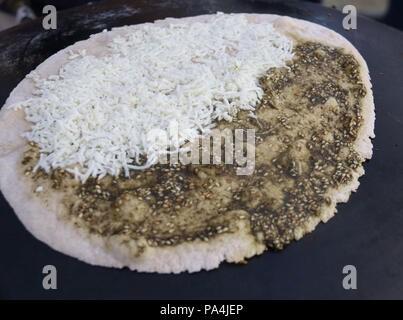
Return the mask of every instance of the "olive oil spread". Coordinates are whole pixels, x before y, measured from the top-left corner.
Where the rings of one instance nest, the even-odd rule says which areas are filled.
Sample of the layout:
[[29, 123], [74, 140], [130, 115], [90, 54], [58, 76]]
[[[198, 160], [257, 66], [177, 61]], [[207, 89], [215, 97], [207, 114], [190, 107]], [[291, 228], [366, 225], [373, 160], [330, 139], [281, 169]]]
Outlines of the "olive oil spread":
[[233, 165], [155, 165], [147, 169], [130, 172], [130, 178], [106, 176], [100, 180], [89, 178], [84, 185], [63, 169], [58, 169], [47, 174], [41, 169], [33, 174], [32, 170], [38, 160], [39, 154], [36, 144], [29, 144], [21, 160], [25, 178], [30, 180], [33, 193], [40, 187], [37, 197], [54, 192], [63, 194], [63, 204], [67, 210], [57, 218], [73, 223], [75, 227], [116, 247], [126, 250], [134, 257], [139, 257], [150, 247], [171, 247], [185, 242], [202, 241], [207, 242], [220, 234], [236, 232], [240, 219], [245, 222], [257, 243], [264, 243], [267, 248], [279, 250], [308, 231], [305, 226], [313, 217], [319, 217], [326, 208], [335, 204], [329, 195], [331, 191], [351, 182], [354, 172], [361, 168], [364, 160], [353, 148], [362, 119], [362, 100], [367, 93], [359, 71], [359, 64], [353, 56], [335, 48], [316, 42], [300, 41], [295, 44], [293, 60], [288, 63], [288, 68], [270, 69], [259, 81], [264, 93], [261, 103], [256, 109], [256, 119], [249, 116], [247, 111], [241, 111], [233, 122], [220, 121], [215, 124], [219, 129], [255, 129], [256, 167], [252, 175], [238, 176]]

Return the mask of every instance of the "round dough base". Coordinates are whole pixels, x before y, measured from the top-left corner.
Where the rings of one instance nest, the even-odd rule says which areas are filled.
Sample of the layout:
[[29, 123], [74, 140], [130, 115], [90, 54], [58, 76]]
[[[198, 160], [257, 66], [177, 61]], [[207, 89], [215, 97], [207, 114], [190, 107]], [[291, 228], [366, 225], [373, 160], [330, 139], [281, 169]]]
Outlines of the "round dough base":
[[[240, 222], [238, 233], [222, 234], [207, 242], [198, 241], [180, 244], [173, 247], [149, 247], [141, 257], [129, 259], [117, 250], [106, 247], [101, 239], [93, 239], [77, 228], [58, 219], [57, 214], [66, 209], [61, 203], [59, 194], [50, 194], [45, 197], [40, 197], [32, 192], [32, 187], [21, 177], [20, 160], [27, 141], [21, 138], [21, 133], [29, 129], [29, 123], [25, 121], [23, 110], [15, 111], [6, 107], [28, 99], [31, 95], [34, 83], [26, 77], [12, 92], [0, 112], [0, 189], [23, 224], [34, 236], [56, 250], [91, 264], [119, 268], [125, 267], [142, 272], [177, 273], [185, 271], [192, 272], [217, 268], [222, 261], [235, 262], [242, 262], [247, 258], [263, 253], [265, 246], [255, 241], [249, 230], [249, 225], [247, 221]], [[250, 23], [272, 22], [278, 31], [295, 39], [320, 42], [333, 47], [343, 48], [344, 52], [352, 54], [360, 65], [360, 72], [367, 94], [362, 101], [362, 111], [363, 121], [354, 148], [363, 158], [368, 159], [372, 157], [372, 144], [370, 138], [374, 137], [375, 112], [368, 68], [363, 58], [350, 42], [336, 32], [316, 24], [293, 18], [267, 14], [245, 14]], [[102, 55], [104, 46], [115, 36], [127, 33], [131, 27], [120, 27], [108, 32], [98, 33], [83, 41], [78, 42], [53, 55], [37, 67], [35, 70], [42, 78], [57, 73], [60, 67], [68, 61], [68, 51], [86, 49], [89, 55]], [[295, 231], [295, 239], [300, 239], [303, 235], [312, 231], [320, 221], [326, 222], [335, 215], [337, 202], [346, 202], [352, 192], [359, 186], [358, 178], [365, 173], [362, 168], [354, 173], [354, 179], [347, 185], [331, 192], [332, 204], [317, 217], [313, 218]], [[197, 21], [208, 21], [213, 15], [200, 16], [177, 19], [169, 18], [154, 22], [163, 26], [173, 23], [193, 23]], [[141, 29], [144, 24], [134, 26]]]

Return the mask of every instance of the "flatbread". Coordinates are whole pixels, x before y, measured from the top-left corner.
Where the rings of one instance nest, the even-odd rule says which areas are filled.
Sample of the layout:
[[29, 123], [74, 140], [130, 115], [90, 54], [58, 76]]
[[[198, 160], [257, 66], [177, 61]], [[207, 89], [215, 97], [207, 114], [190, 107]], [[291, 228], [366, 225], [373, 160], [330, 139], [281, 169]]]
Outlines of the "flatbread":
[[[146, 272], [177, 273], [185, 271], [192, 272], [217, 268], [222, 261], [235, 262], [243, 262], [248, 258], [263, 253], [267, 246], [257, 241], [250, 231], [249, 220], [239, 220], [237, 232], [219, 234], [206, 242], [199, 240], [181, 243], [174, 246], [154, 247], [146, 245], [146, 250], [137, 257], [128, 255], [119, 248], [108, 245], [98, 237], [91, 237], [84, 231], [57, 217], [67, 209], [62, 203], [62, 193], [53, 193], [35, 194], [32, 187], [23, 176], [24, 174], [20, 167], [21, 160], [27, 141], [21, 137], [21, 133], [28, 130], [30, 125], [24, 118], [23, 110], [14, 111], [6, 107], [27, 99], [32, 96], [33, 82], [29, 79], [24, 79], [12, 92], [0, 112], [0, 189], [23, 224], [34, 236], [56, 250], [91, 264], [118, 268], [127, 267], [133, 270]], [[351, 54], [358, 62], [360, 75], [367, 93], [362, 100], [362, 122], [353, 147], [364, 160], [372, 157], [372, 144], [370, 138], [374, 137], [374, 129], [375, 113], [369, 73], [366, 63], [363, 58], [350, 42], [335, 32], [322, 26], [298, 19], [268, 14], [246, 14], [247, 19], [253, 23], [268, 21], [273, 22], [276, 30], [296, 40], [319, 42], [326, 45], [342, 49], [344, 53]], [[57, 73], [60, 67], [68, 61], [68, 51], [86, 49], [89, 55], [102, 55], [105, 44], [118, 35], [124, 34], [128, 31], [125, 26], [91, 36], [88, 40], [78, 42], [55, 54], [37, 67], [35, 71], [42, 77]], [[337, 202], [346, 202], [352, 192], [358, 188], [358, 178], [365, 173], [360, 165], [355, 172], [351, 181], [330, 193], [331, 204], [322, 210], [320, 216], [314, 217], [294, 231], [294, 238], [298, 240], [305, 234], [311, 232], [320, 221], [326, 222], [335, 215]], [[177, 19], [170, 18], [154, 22], [164, 26], [173, 23], [192, 23], [211, 19], [211, 15], [200, 16]]]

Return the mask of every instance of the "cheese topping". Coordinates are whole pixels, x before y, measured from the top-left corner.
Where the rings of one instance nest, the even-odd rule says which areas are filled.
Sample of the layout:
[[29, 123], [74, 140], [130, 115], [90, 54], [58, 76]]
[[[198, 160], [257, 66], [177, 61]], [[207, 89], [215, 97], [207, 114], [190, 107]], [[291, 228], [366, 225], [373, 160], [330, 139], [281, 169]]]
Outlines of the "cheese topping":
[[[70, 54], [71, 60], [60, 68], [59, 74], [42, 79], [36, 74], [29, 75], [37, 83], [34, 97], [13, 107], [25, 107], [26, 120], [33, 123], [29, 132], [24, 133], [24, 137], [38, 145], [41, 154], [35, 169], [42, 168], [46, 171], [57, 168], [65, 168], [84, 182], [90, 177], [102, 177], [107, 174], [118, 175], [123, 169], [127, 176], [130, 169], [142, 169], [151, 166], [156, 160], [159, 154], [167, 152], [167, 146], [150, 140], [148, 134], [153, 130], [167, 130], [173, 121], [177, 122], [179, 135], [174, 147], [180, 151], [183, 144], [194, 137], [195, 132], [202, 134], [208, 132], [214, 125], [215, 120], [232, 120], [239, 110], [250, 110], [250, 116], [254, 117], [254, 107], [261, 99], [263, 92], [257, 80], [271, 67], [284, 67], [286, 62], [292, 58], [292, 40], [276, 32], [271, 23], [250, 24], [243, 15], [230, 15], [218, 14], [207, 23], [199, 22], [191, 24], [171, 24], [167, 28], [152, 24], [130, 27], [127, 34], [115, 37], [108, 45], [103, 56], [86, 55], [84, 50]], [[147, 163], [141, 165], [140, 155], [147, 155]]]

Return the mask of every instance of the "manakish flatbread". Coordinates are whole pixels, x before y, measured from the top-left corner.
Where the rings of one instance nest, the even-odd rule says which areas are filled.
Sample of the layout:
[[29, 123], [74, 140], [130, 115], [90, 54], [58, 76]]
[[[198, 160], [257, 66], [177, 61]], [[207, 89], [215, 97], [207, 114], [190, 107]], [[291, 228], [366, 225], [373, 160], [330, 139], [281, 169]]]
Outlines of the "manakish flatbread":
[[[134, 253], [111, 241], [104, 241], [103, 236], [92, 236], [83, 228], [75, 227], [72, 222], [62, 218], [68, 210], [63, 202], [63, 192], [45, 190], [39, 193], [33, 192], [37, 186], [32, 179], [27, 178], [21, 164], [27, 147], [27, 141], [21, 138], [21, 133], [29, 129], [29, 123], [25, 121], [23, 110], [14, 111], [6, 108], [11, 105], [32, 97], [33, 83], [28, 79], [24, 79], [13, 91], [0, 113], [0, 186], [4, 195], [26, 228], [36, 237], [56, 250], [77, 258], [91, 264], [121, 268], [126, 266], [133, 270], [149, 272], [176, 273], [185, 271], [194, 272], [204, 269], [208, 270], [218, 267], [222, 261], [241, 262], [266, 250], [266, 245], [270, 242], [270, 247], [281, 249], [283, 244], [272, 240], [264, 243], [252, 231], [252, 219], [237, 219], [235, 229], [231, 232], [219, 232], [205, 241], [198, 238], [172, 245], [150, 245], [146, 242], [129, 244]], [[328, 203], [319, 207], [318, 214], [306, 218], [302, 224], [293, 227], [284, 245], [293, 239], [299, 239], [305, 234], [312, 231], [320, 221], [326, 222], [335, 214], [337, 202], [346, 202], [351, 192], [356, 190], [359, 184], [358, 179], [364, 172], [361, 162], [372, 157], [372, 144], [370, 138], [374, 138], [374, 127], [375, 113], [369, 73], [365, 61], [355, 48], [345, 38], [333, 31], [319, 25], [302, 20], [274, 15], [254, 14], [246, 14], [247, 19], [253, 23], [268, 21], [273, 23], [276, 30], [294, 39], [296, 44], [309, 42], [340, 49], [344, 54], [352, 56], [358, 64], [357, 68], [364, 92], [360, 101], [361, 123], [352, 146], [361, 161], [354, 168], [348, 181], [328, 190], [326, 194]], [[36, 68], [36, 72], [42, 77], [56, 74], [61, 66], [68, 61], [67, 51], [86, 49], [88, 54], [97, 55], [102, 54], [105, 44], [117, 35], [125, 34], [128, 28], [122, 27], [111, 31], [97, 34], [87, 40], [78, 42], [52, 56]], [[180, 22], [209, 21], [211, 15], [178, 19], [171, 18], [155, 22], [161, 25]], [[320, 51], [321, 47], [314, 47]], [[343, 123], [348, 127], [349, 123]]]

